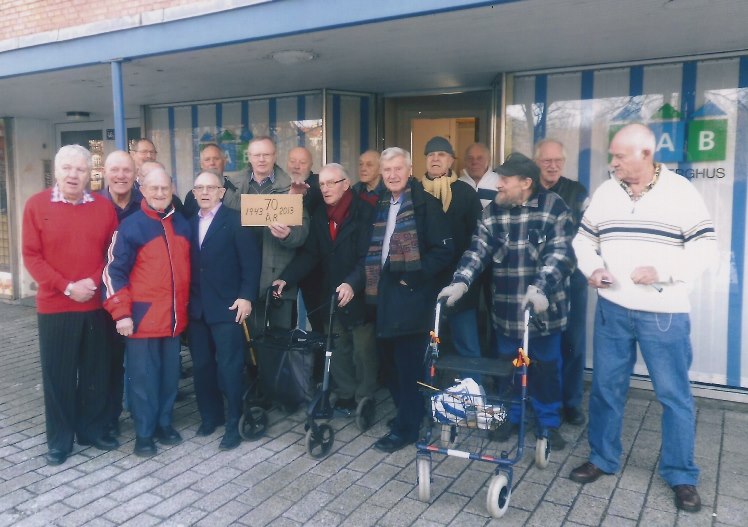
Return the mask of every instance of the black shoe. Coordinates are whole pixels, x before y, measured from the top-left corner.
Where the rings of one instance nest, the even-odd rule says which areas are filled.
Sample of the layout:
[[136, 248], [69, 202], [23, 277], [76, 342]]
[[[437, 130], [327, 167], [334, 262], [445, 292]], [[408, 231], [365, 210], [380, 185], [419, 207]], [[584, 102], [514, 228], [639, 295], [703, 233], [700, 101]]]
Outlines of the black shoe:
[[197, 430], [195, 435], [200, 437], [204, 437], [212, 435], [218, 426], [222, 425], [224, 423], [216, 424], [202, 423]]
[[153, 438], [149, 437], [145, 438], [140, 437], [136, 437], [133, 453], [139, 457], [151, 457], [157, 454], [157, 449], [155, 444]]
[[355, 412], [357, 408], [357, 404], [354, 398], [338, 398], [335, 404], [335, 408], [347, 412]]
[[374, 448], [385, 453], [392, 453], [397, 451], [412, 443], [412, 441], [408, 441], [403, 437], [393, 432], [389, 433], [374, 443]]
[[67, 459], [69, 453], [68, 452], [56, 449], [50, 449], [45, 456], [46, 461], [48, 466], [57, 466], [63, 464]]
[[689, 512], [698, 512], [701, 508], [701, 499], [695, 486], [684, 484], [672, 487], [675, 494], [675, 504], [677, 508]]
[[113, 420], [105, 426], [105, 430], [104, 435], [108, 435], [114, 438], [121, 436], [120, 423], [118, 419]]
[[575, 407], [568, 407], [563, 410], [564, 423], [565, 422], [573, 426], [581, 426], [585, 424], [586, 418], [583, 412], [579, 408]]
[[391, 430], [394, 426], [397, 420], [396, 416], [392, 418], [390, 418], [386, 423], [387, 427]]
[[509, 439], [514, 435], [518, 433], [519, 425], [512, 423], [508, 421], [504, 421], [496, 430], [492, 430], [489, 435], [492, 440], [499, 442], [507, 441]]
[[164, 445], [176, 445], [181, 443], [182, 439], [181, 435], [171, 426], [160, 427], [160, 426], [156, 428], [155, 439], [160, 443]]
[[560, 433], [558, 429], [554, 428], [548, 428], [548, 441], [553, 451], [558, 451], [563, 450], [567, 446], [567, 442]]
[[227, 426], [225, 433], [219, 445], [219, 450], [230, 450], [235, 448], [239, 446], [242, 440], [240, 435], [238, 431], [237, 424], [233, 426]]
[[603, 471], [591, 462], [587, 462], [572, 470], [569, 476], [571, 480], [578, 483], [585, 484], [593, 482], [600, 478], [601, 476], [610, 474]]
[[114, 450], [120, 446], [118, 440], [110, 436], [107, 432], [105, 434], [97, 438], [92, 440], [82, 439], [78, 438], [78, 444], [82, 446], [92, 446], [100, 450], [108, 451], [109, 450]]

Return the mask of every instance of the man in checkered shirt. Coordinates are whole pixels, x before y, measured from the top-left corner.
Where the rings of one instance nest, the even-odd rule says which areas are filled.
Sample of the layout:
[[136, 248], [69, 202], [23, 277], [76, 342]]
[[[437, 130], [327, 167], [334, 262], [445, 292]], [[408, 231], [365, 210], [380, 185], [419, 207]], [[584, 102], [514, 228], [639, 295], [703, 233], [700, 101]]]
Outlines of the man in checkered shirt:
[[[575, 264], [571, 243], [574, 233], [572, 213], [561, 198], [553, 192], [547, 192], [539, 183], [540, 169], [532, 160], [519, 153], [513, 153], [495, 171], [500, 175], [496, 199], [486, 207], [468, 250], [462, 255], [451, 284], [442, 290], [438, 297], [451, 306], [460, 298], [485, 267], [492, 268], [492, 318], [498, 341], [495, 353], [502, 358], [513, 358], [522, 344], [525, 308], [531, 304], [543, 328], [530, 324], [529, 354], [531, 361], [529, 372], [529, 392], [540, 429], [547, 432], [551, 447], [555, 450], [564, 449], [566, 442], [559, 432], [561, 403], [561, 334], [567, 325], [568, 302], [568, 279]], [[499, 429], [496, 438], [503, 441], [516, 431], [519, 418], [519, 405], [513, 405], [509, 421]]]

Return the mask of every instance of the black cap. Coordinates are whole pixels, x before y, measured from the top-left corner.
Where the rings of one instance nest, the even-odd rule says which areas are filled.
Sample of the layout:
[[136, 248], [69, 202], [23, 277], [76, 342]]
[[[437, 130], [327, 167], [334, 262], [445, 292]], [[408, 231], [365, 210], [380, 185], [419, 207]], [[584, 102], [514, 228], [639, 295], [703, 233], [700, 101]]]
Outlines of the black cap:
[[440, 136], [435, 136], [428, 141], [425, 146], [424, 155], [427, 155], [434, 152], [442, 151], [447, 153], [453, 157], [455, 157], [453, 148], [449, 141], [445, 138]]
[[513, 152], [506, 159], [504, 163], [495, 167], [494, 171], [503, 176], [517, 176], [532, 179], [534, 185], [538, 185], [540, 174], [540, 169], [535, 162], [521, 153]]

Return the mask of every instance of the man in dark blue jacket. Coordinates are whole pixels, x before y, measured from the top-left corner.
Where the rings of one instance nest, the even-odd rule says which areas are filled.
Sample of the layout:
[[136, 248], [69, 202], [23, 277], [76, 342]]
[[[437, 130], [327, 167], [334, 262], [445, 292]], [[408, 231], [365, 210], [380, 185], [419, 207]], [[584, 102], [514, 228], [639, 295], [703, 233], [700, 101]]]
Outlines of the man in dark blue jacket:
[[[212, 434], [217, 426], [226, 423], [225, 433], [218, 447], [223, 450], [235, 449], [242, 442], [237, 425], [241, 416], [244, 387], [243, 367], [244, 363], [244, 337], [241, 324], [250, 314], [257, 295], [260, 273], [260, 254], [251, 231], [241, 226], [240, 213], [222, 205], [221, 200], [225, 192], [221, 179], [213, 172], [202, 172], [195, 180], [193, 191], [199, 208], [198, 213], [190, 221], [192, 229], [191, 246], [191, 281], [189, 310], [190, 324], [189, 328], [190, 346], [193, 363], [195, 393], [202, 422], [196, 433], [199, 437]], [[227, 401], [227, 411], [224, 415], [224, 395]]]
[[452, 263], [454, 249], [451, 230], [440, 202], [424, 190], [423, 186], [412, 178], [411, 156], [407, 151], [395, 147], [384, 150], [379, 161], [386, 191], [379, 202], [374, 216], [368, 251], [364, 261], [366, 303], [376, 307], [376, 331], [381, 362], [392, 374], [388, 376], [387, 383], [398, 411], [388, 434], [378, 440], [374, 445], [379, 451], [394, 452], [416, 441], [424, 413], [424, 404], [416, 382], [423, 378], [423, 354], [429, 340], [441, 272]]

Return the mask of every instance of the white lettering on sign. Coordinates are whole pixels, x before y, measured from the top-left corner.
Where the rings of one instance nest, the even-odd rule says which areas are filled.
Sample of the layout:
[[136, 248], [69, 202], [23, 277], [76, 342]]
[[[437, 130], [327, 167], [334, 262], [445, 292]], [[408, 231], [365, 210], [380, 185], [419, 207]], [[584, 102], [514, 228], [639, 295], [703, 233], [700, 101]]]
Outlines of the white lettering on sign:
[[705, 151], [714, 149], [716, 145], [715, 142], [715, 132], [708, 130], [702, 130], [699, 134], [699, 138], [698, 149], [701, 151]]
[[659, 151], [663, 149], [669, 150], [674, 153], [675, 149], [672, 139], [668, 133], [663, 133], [660, 137], [657, 144], [656, 150]]

